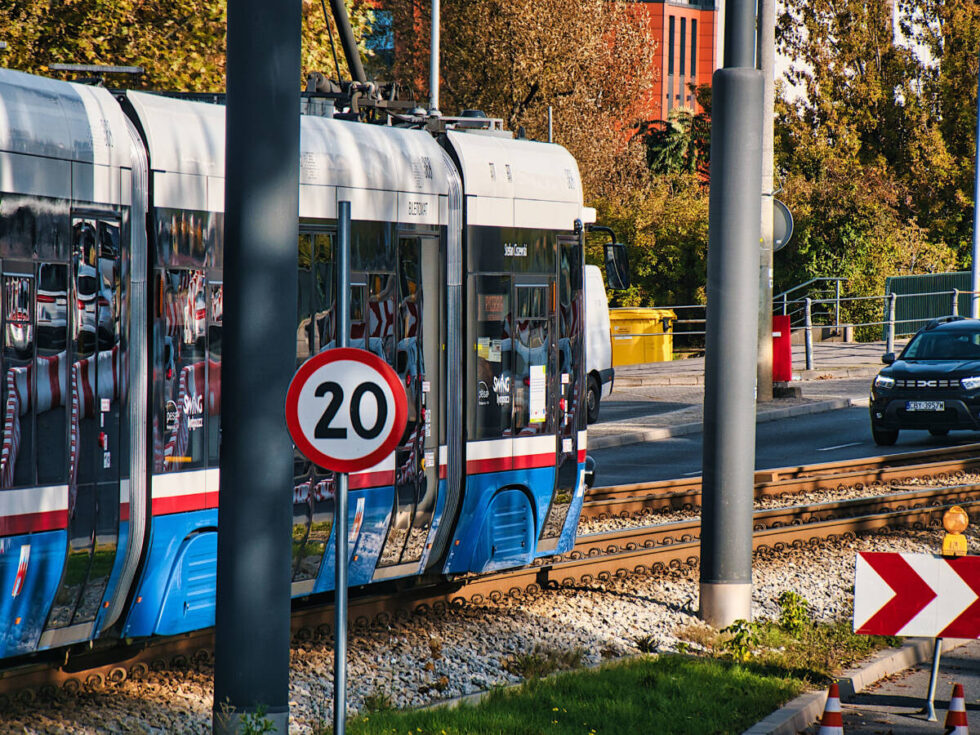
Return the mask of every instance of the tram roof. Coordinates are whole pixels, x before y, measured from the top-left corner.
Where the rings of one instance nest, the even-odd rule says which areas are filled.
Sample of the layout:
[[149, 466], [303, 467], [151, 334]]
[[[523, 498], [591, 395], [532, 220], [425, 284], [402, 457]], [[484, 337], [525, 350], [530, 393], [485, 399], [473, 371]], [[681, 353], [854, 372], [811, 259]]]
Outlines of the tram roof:
[[449, 131], [447, 135], [460, 163], [464, 190], [468, 203], [468, 223], [479, 225], [507, 225], [518, 227], [570, 229], [576, 218], [588, 219], [583, 209], [583, 191], [578, 166], [573, 156], [560, 145], [520, 139], [511, 139], [468, 132]]
[[[98, 194], [104, 194], [108, 201], [116, 201], [119, 195], [118, 174], [111, 183], [106, 177], [81, 165], [127, 167], [131, 165], [131, 143], [124, 114], [106, 89], [44, 78], [8, 69], [0, 70], [0, 191], [92, 200]], [[76, 165], [70, 172], [68, 161]], [[102, 192], [107, 186], [112, 191]]]
[[[345, 196], [340, 189], [432, 195], [448, 194], [449, 173], [443, 152], [429, 134], [424, 132], [309, 116], [301, 116], [301, 157], [300, 166], [301, 210], [314, 199], [327, 200]], [[169, 187], [175, 197], [186, 199], [205, 197], [212, 211], [223, 209], [223, 197], [217, 196], [225, 166], [225, 106], [177, 99], [139, 92], [128, 92], [128, 97], [137, 113], [148, 140], [151, 167], [156, 174], [175, 174], [184, 178], [180, 187]], [[312, 211], [311, 216], [334, 216], [335, 206]], [[356, 219], [375, 219], [379, 216], [360, 216], [355, 196], [354, 215]], [[339, 190], [334, 195], [318, 192], [317, 187], [333, 187]], [[170, 205], [199, 209], [189, 201], [180, 201]], [[191, 195], [195, 188], [200, 188], [200, 197]], [[199, 187], [189, 177], [200, 177]]]

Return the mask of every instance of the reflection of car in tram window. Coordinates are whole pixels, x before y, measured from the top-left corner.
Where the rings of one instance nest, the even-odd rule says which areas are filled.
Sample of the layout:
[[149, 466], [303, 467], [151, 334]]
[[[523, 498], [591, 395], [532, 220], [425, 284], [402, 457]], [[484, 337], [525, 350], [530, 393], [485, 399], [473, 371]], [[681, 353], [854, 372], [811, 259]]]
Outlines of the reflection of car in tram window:
[[395, 370], [402, 379], [405, 386], [407, 397], [408, 415], [407, 419], [409, 426], [418, 420], [418, 401], [421, 388], [419, 377], [421, 373], [419, 361], [418, 338], [410, 337], [400, 340], [397, 350]]
[[57, 351], [65, 349], [67, 338], [66, 330], [68, 310], [67, 275], [67, 267], [62, 264], [41, 263], [38, 270], [37, 309], [37, 334], [38, 348], [42, 350]]
[[[98, 328], [98, 335], [103, 345], [113, 344], [113, 315], [111, 306], [113, 297], [111, 290], [105, 287], [100, 289], [100, 278], [95, 268], [81, 262], [78, 266], [77, 287], [77, 332], [82, 351], [89, 352], [95, 349], [96, 328]], [[107, 267], [103, 264], [101, 268]], [[108, 267], [112, 267], [111, 262]]]

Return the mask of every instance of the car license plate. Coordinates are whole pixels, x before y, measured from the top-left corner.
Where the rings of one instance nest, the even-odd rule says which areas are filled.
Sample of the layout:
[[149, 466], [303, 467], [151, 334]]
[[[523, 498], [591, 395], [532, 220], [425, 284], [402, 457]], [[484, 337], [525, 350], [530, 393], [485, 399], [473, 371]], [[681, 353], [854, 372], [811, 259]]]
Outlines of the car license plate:
[[906, 410], [910, 412], [941, 412], [945, 410], [945, 406], [943, 401], [908, 401], [906, 405]]

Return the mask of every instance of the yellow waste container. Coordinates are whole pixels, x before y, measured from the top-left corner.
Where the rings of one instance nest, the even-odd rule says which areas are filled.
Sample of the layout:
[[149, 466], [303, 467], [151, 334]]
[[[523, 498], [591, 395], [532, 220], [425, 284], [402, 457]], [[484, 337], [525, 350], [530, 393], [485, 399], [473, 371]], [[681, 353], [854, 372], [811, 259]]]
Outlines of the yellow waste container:
[[672, 360], [673, 342], [673, 323], [676, 318], [675, 312], [668, 309], [632, 307], [609, 309], [613, 366], [620, 366]]

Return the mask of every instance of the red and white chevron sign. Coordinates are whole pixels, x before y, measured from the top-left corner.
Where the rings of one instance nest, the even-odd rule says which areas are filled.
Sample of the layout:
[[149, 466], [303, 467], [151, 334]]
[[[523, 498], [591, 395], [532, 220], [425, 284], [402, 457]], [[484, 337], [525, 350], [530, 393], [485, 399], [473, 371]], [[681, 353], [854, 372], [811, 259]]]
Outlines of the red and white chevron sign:
[[930, 554], [871, 552], [863, 552], [856, 555], [854, 618], [854, 633], [929, 637], [980, 638], [980, 555], [948, 558]]

